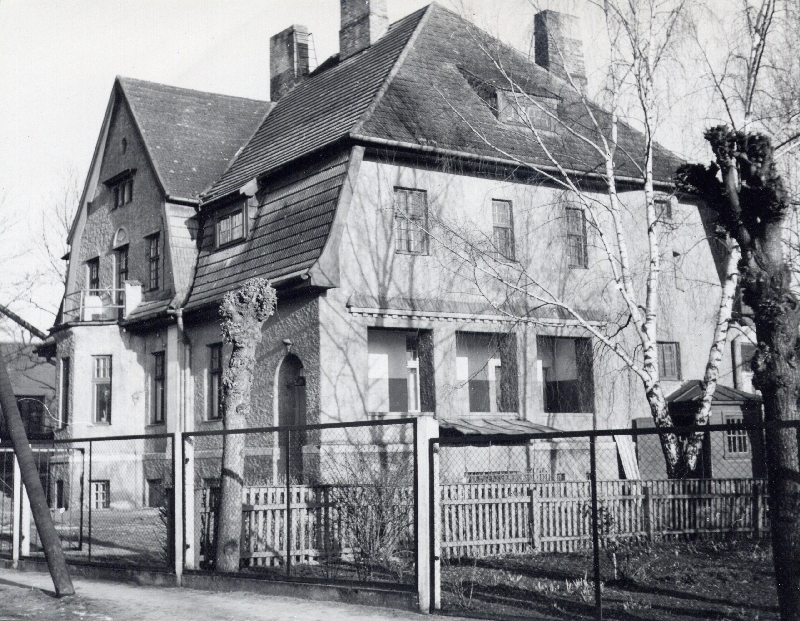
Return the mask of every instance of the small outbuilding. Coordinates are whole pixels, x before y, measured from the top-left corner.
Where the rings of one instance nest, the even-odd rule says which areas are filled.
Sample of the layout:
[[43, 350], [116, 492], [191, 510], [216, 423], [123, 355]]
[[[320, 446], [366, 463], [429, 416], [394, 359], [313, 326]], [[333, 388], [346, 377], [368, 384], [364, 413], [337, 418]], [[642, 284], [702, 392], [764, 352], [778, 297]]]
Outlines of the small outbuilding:
[[[732, 429], [705, 433], [701, 455], [694, 477], [699, 478], [729, 479], [748, 478], [762, 478], [766, 476], [766, 463], [763, 432], [740, 429]], [[712, 407], [709, 424], [714, 425], [736, 423], [754, 423], [762, 420], [761, 396], [724, 386], [718, 385], [712, 398]], [[702, 395], [700, 380], [690, 380], [666, 398], [674, 422], [677, 427], [691, 426]], [[636, 452], [642, 479], [667, 479], [664, 459], [658, 435], [638, 435], [636, 439]], [[633, 420], [634, 429], [655, 427], [650, 416]]]

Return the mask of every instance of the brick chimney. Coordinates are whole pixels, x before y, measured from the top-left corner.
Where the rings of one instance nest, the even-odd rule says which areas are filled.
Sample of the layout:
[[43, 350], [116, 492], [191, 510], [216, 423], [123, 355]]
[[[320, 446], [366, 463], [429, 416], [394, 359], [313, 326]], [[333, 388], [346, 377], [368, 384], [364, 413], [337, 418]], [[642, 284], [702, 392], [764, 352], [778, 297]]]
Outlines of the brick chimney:
[[340, 61], [345, 59], [368, 47], [378, 40], [388, 30], [388, 23], [387, 4], [386, 0], [341, 0], [340, 57]]
[[567, 73], [571, 76], [576, 85], [586, 87], [586, 78], [579, 17], [550, 10], [546, 10], [536, 14], [534, 18], [535, 62], [557, 77], [567, 80]]
[[309, 36], [308, 29], [301, 25], [293, 25], [270, 38], [270, 96], [272, 101], [277, 101], [308, 75], [309, 71]]

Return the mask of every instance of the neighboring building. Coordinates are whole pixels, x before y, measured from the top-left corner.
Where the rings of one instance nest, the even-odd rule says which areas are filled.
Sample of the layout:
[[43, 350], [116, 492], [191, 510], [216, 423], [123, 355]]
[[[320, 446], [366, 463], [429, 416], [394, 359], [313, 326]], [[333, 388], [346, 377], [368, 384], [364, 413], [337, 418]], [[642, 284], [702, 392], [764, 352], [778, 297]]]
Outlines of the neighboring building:
[[[501, 259], [517, 262], [560, 291], [592, 321], [604, 322], [616, 312], [600, 250], [580, 208], [565, 192], [498, 155], [499, 150], [546, 165], [533, 140], [523, 138], [496, 65], [484, 54], [475, 37], [488, 37], [463, 19], [433, 3], [389, 26], [384, 1], [342, 0], [341, 52], [310, 71], [306, 28], [294, 26], [271, 38], [271, 102], [258, 102], [117, 78], [72, 232], [68, 276], [62, 311], [47, 347], [57, 360], [60, 412], [73, 423], [60, 433], [83, 437], [220, 428], [220, 377], [229, 352], [221, 343], [218, 308], [222, 295], [255, 276], [269, 278], [279, 293], [277, 310], [264, 327], [253, 388], [252, 426], [354, 421], [401, 415], [435, 416], [452, 430], [467, 421], [484, 428], [513, 422], [518, 428], [575, 430], [624, 426], [647, 411], [640, 384], [595, 345], [574, 320], [515, 298], [493, 305], [467, 265], [458, 262], [434, 233], [439, 222], [450, 222], [483, 235]], [[664, 253], [684, 261], [695, 285], [686, 287], [678, 261], [666, 261], [660, 349], [667, 392], [702, 374], [714, 324], [707, 297], [719, 281], [705, 230], [705, 213], [694, 203], [667, 199], [677, 159], [656, 148], [657, 186], [676, 226], [664, 227]], [[564, 118], [581, 122], [576, 95], [560, 77], [565, 59], [537, 55], [537, 65], [493, 41], [515, 75], [526, 76], [525, 89]], [[502, 447], [480, 448], [472, 454], [498, 470], [534, 469], [542, 478], [585, 477], [589, 461], [568, 445], [541, 450], [542, 462]], [[580, 143], [567, 141], [546, 116], [538, 120], [563, 157], [589, 171], [593, 155]], [[347, 444], [347, 438], [323, 434], [314, 446], [295, 446], [289, 458], [310, 473], [319, 459], [320, 445]], [[643, 226], [643, 193], [632, 184], [619, 187], [629, 208], [626, 226]], [[617, 477], [616, 447], [604, 442], [603, 476]], [[267, 446], [261, 452], [272, 457], [271, 480], [281, 471], [282, 448]], [[579, 43], [567, 60], [580, 78], [583, 64]], [[623, 125], [620, 140], [633, 145], [641, 137]], [[631, 236], [633, 257], [645, 251], [643, 236]], [[502, 312], [504, 306], [530, 318], [518, 323]], [[620, 160], [620, 175], [636, 176], [632, 165]], [[471, 127], [478, 127], [497, 149], [490, 148]], [[620, 445], [623, 464], [633, 447]], [[541, 36], [549, 21], [536, 19]], [[722, 376], [732, 376], [729, 359]]]
[[[11, 383], [28, 438], [32, 440], [52, 438], [55, 430], [59, 429], [58, 418], [58, 409], [56, 403], [56, 379], [55, 366], [39, 357], [32, 346], [14, 342], [0, 343], [0, 352], [5, 362]], [[8, 440], [4, 416], [0, 416], [0, 439]]]

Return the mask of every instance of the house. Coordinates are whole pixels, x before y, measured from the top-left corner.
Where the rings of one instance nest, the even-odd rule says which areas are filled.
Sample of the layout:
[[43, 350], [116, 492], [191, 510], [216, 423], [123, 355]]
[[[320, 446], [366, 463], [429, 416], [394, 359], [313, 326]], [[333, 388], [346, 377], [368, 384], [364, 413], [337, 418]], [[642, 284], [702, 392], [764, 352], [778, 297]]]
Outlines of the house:
[[[464, 19], [434, 3], [389, 25], [385, 0], [343, 0], [339, 53], [311, 69], [307, 28], [294, 25], [271, 38], [271, 102], [249, 101], [122, 78], [116, 79], [76, 220], [71, 230], [68, 278], [62, 311], [48, 345], [58, 363], [60, 416], [74, 424], [57, 433], [84, 437], [221, 428], [220, 381], [228, 350], [221, 342], [218, 309], [222, 296], [254, 276], [269, 279], [278, 292], [277, 310], [265, 325], [258, 351], [250, 425], [255, 427], [354, 421], [396, 416], [436, 416], [445, 428], [589, 429], [625, 426], [647, 411], [640, 384], [566, 315], [480, 280], [450, 246], [461, 234], [484, 240], [491, 256], [523, 267], [565, 295], [592, 322], [608, 321], [619, 303], [608, 290], [608, 267], [580, 205], [566, 191], [517, 163], [550, 164], [536, 144], [521, 128], [512, 95], [478, 39], [491, 42], [530, 97], [571, 123], [585, 122], [582, 105], [563, 77], [567, 64], [575, 79], [584, 80], [581, 41], [564, 41], [565, 57], [538, 45], [536, 63], [494, 41]], [[676, 157], [658, 147], [654, 163], [664, 216], [665, 280], [659, 348], [668, 392], [702, 374], [714, 324], [708, 296], [719, 281], [706, 233], [707, 216], [695, 202], [669, 196]], [[531, 471], [544, 478], [583, 478], [589, 467], [586, 448], [554, 443], [535, 451], [498, 446], [477, 447], [470, 457], [493, 471]], [[605, 192], [593, 173], [594, 154], [530, 109], [557, 154], [601, 201]], [[643, 199], [632, 164], [620, 158], [621, 193], [628, 209], [625, 226], [643, 227]], [[347, 446], [349, 439], [331, 432], [288, 456], [309, 476], [317, 476], [321, 447]], [[601, 476], [615, 478], [633, 447], [601, 440]], [[566, 34], [554, 25], [569, 18], [551, 11], [536, 18], [537, 35], [546, 41]], [[263, 480], [277, 480], [283, 447], [265, 446], [260, 454], [273, 470], [257, 474]], [[632, 149], [640, 136], [622, 125], [619, 140]], [[144, 474], [137, 497], [146, 498], [147, 480], [160, 481], [158, 473]], [[460, 477], [476, 468], [465, 462], [445, 476]], [[644, 252], [643, 241], [633, 234], [631, 256]], [[97, 478], [106, 497], [117, 493], [104, 478]]]

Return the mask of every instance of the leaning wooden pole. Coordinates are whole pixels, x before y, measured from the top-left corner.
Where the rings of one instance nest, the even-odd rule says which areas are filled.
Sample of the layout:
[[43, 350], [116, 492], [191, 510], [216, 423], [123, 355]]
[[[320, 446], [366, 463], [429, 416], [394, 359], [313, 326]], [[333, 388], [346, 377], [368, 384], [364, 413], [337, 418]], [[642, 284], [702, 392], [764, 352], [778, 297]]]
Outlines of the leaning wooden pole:
[[32, 451], [28, 441], [4, 360], [0, 356], [0, 404], [19, 464], [23, 484], [27, 491], [34, 520], [43, 547], [46, 560], [54, 585], [57, 597], [74, 594], [74, 588], [67, 567], [60, 540], [51, 516]]

